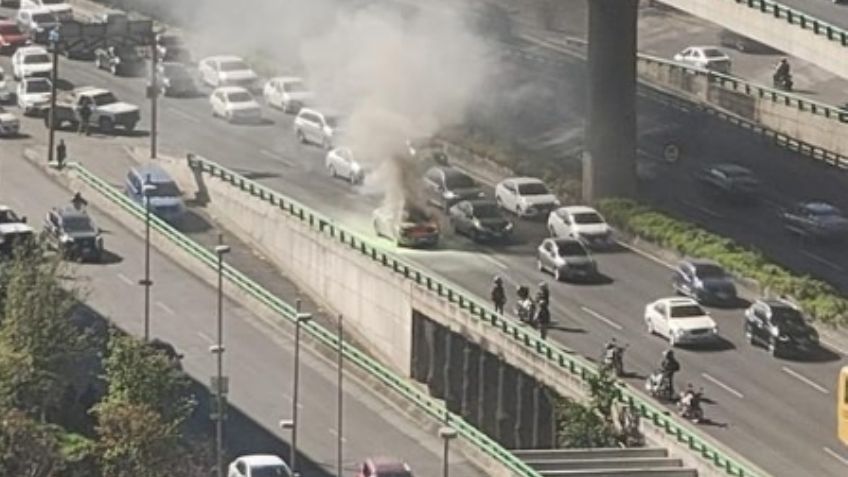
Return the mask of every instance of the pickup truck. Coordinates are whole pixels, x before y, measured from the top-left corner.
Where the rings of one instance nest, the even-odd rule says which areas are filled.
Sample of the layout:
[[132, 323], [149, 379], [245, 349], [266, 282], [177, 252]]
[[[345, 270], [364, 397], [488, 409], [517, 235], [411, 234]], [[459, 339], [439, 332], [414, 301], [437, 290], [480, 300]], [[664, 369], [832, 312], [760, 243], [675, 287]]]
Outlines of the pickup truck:
[[[111, 133], [116, 127], [120, 127], [127, 131], [133, 131], [140, 119], [140, 111], [137, 106], [119, 101], [114, 94], [105, 89], [93, 87], [79, 87], [57, 98], [56, 111], [56, 125], [59, 129], [66, 124], [75, 129], [79, 127], [81, 120], [79, 112], [85, 103], [93, 104], [92, 113], [89, 119], [89, 126], [96, 126], [101, 133]], [[48, 105], [43, 113], [46, 127], [50, 127], [50, 113]]]

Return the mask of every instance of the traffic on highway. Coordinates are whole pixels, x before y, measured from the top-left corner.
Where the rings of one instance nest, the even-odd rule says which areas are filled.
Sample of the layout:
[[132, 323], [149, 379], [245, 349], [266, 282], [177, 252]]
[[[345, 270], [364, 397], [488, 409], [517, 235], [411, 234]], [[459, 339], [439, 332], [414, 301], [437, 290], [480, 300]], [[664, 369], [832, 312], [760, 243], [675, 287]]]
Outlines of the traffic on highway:
[[[580, 122], [582, 81], [574, 77], [582, 68], [566, 57], [546, 64], [506, 59], [456, 21], [425, 10], [417, 20], [357, 5], [341, 7], [351, 18], [291, 49], [260, 60], [246, 44], [235, 47], [210, 40], [208, 32], [191, 30], [158, 38], [156, 45], [101, 49], [53, 63], [41, 27], [12, 9], [1, 8], [0, 34], [10, 56], [0, 58], [0, 79], [10, 98], [0, 113], [0, 134], [40, 144], [53, 117], [68, 160], [78, 160], [176, 227], [186, 229], [185, 217], [191, 210], [174, 180], [157, 165], [131, 166], [77, 155], [77, 142], [146, 145], [152, 121], [145, 104], [158, 93], [158, 140], [162, 150], [196, 153], [248, 175], [379, 241], [420, 266], [444, 276], [497, 305], [562, 346], [620, 370], [620, 379], [639, 389], [773, 475], [844, 475], [848, 470], [848, 455], [837, 439], [833, 413], [837, 377], [848, 346], [817, 331], [814, 320], [789, 297], [757, 294], [708, 257], [672, 257], [660, 251], [631, 245], [592, 205], [557, 196], [548, 178], [525, 173], [502, 174], [495, 180], [461, 157], [452, 157], [438, 137], [441, 128], [460, 122], [490, 94], [487, 75], [500, 74], [497, 87], [509, 90], [488, 113], [518, 112], [504, 129], [548, 123], [546, 131], [520, 140], [563, 147], [561, 126]], [[794, 270], [816, 276], [848, 293], [846, 242], [848, 234], [844, 177], [715, 121], [648, 104], [639, 112], [651, 122], [687, 130], [683, 160], [659, 165], [659, 175], [641, 183], [645, 198], [694, 222], [756, 248]], [[38, 204], [43, 224], [9, 207], [0, 207], [0, 252], [21, 236], [42, 234], [54, 250], [69, 259], [99, 262], [114, 242], [77, 201]], [[288, 465], [275, 456], [253, 455], [234, 460], [228, 476], [289, 475]], [[674, 59], [724, 71], [732, 68], [729, 57], [706, 47], [690, 47]], [[413, 475], [402, 454], [397, 460], [369, 459], [358, 465], [359, 476]], [[429, 33], [434, 17], [442, 22], [436, 36]], [[164, 61], [152, 65], [151, 46]], [[433, 50], [456, 49], [433, 58]], [[444, 71], [464, 71], [446, 79]], [[51, 105], [51, 88], [60, 89]]]

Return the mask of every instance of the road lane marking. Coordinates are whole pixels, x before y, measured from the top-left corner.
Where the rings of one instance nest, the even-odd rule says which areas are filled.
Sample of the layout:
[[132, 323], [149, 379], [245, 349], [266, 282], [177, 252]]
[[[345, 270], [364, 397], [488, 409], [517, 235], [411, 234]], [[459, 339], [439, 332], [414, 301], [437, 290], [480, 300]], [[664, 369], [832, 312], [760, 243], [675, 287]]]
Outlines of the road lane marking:
[[292, 163], [281, 157], [276, 153], [273, 152], [266, 149], [261, 149], [259, 153], [263, 155], [282, 164], [287, 167], [295, 167]]
[[825, 345], [827, 347], [832, 349], [845, 356], [848, 356], [848, 351], [847, 351], [839, 346], [827, 340], [820, 339], [820, 343]]
[[699, 204], [688, 201], [681, 201], [681, 203], [695, 209], [700, 211], [715, 218], [722, 219], [724, 218], [724, 215], [720, 213]]
[[676, 267], [672, 264], [654, 255], [639, 249], [620, 240], [616, 240], [616, 243], [632, 252], [671, 270], [676, 270]]
[[171, 315], [176, 315], [175, 311], [168, 306], [164, 303], [160, 301], [157, 301], [156, 304], [157, 306], [167, 313]]
[[706, 373], [701, 373], [702, 377], [715, 384], [732, 394], [741, 399], [744, 399], [744, 395], [730, 386], [726, 384]]
[[825, 388], [817, 383], [797, 372], [783, 365], [782, 369], [783, 371], [799, 380], [812, 387], [820, 392], [824, 394], [829, 394], [829, 391]]
[[[329, 428], [329, 432], [332, 436], [337, 437], [338, 435], [338, 431], [334, 428]], [[343, 443], [347, 442], [345, 437], [343, 435], [341, 439], [341, 440]]]
[[167, 110], [185, 119], [196, 123], [200, 123], [201, 121], [197, 118], [179, 109], [172, 107], [168, 107]]
[[204, 333], [199, 331], [195, 333], [196, 334], [211, 345], [211, 344], [215, 344], [215, 341], [210, 337]]
[[586, 313], [614, 328], [620, 331], [624, 328], [623, 327], [611, 319], [606, 317], [599, 313], [585, 306], [581, 306], [581, 309]]
[[[293, 399], [291, 395], [286, 393], [282, 393], [283, 398], [286, 400], [290, 403], [294, 400]], [[303, 402], [299, 400], [298, 405], [298, 409], [303, 409], [304, 407]]]
[[842, 456], [828, 447], [823, 447], [824, 452], [836, 459], [844, 465], [848, 466], [848, 458], [846, 458]]
[[832, 269], [840, 272], [844, 272], [845, 268], [836, 264], [829, 260], [825, 258], [811, 252], [802, 249], [801, 253], [809, 258], [826, 266]]
[[481, 255], [482, 258], [492, 264], [504, 270], [510, 270], [510, 267], [505, 264], [502, 262], [488, 255]]
[[134, 286], [136, 283], [127, 277], [127, 276], [122, 273], [118, 273], [117, 276], [120, 280], [127, 284], [127, 285]]

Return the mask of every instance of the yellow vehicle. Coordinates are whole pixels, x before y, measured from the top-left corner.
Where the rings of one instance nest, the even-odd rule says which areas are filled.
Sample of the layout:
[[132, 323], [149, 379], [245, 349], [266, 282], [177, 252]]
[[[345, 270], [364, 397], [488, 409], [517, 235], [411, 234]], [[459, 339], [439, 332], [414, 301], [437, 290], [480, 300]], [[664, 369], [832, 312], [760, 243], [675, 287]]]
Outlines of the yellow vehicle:
[[838, 380], [837, 389], [837, 415], [838, 437], [845, 445], [848, 445], [848, 366], [846, 366], [841, 369]]

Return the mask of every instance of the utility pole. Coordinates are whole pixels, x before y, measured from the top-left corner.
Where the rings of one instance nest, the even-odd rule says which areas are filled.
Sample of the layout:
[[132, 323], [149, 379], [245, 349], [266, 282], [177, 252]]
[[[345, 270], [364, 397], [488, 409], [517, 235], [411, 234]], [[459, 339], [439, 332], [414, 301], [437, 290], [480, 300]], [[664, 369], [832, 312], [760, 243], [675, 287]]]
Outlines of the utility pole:
[[54, 159], [55, 127], [55, 114], [58, 74], [58, 56], [60, 45], [60, 35], [58, 26], [51, 30], [48, 37], [52, 52], [51, 92], [49, 119], [48, 142], [48, 163], [53, 163]]
[[213, 417], [216, 422], [216, 446], [215, 450], [217, 477], [225, 476], [223, 449], [224, 434], [223, 425], [226, 415], [226, 409], [227, 380], [223, 374], [223, 355], [225, 350], [223, 342], [223, 256], [230, 252], [230, 247], [223, 244], [223, 237], [219, 235], [219, 244], [214, 248], [217, 256], [218, 285], [217, 292], [217, 343], [210, 348], [211, 352], [216, 355], [217, 363], [217, 373], [212, 386], [216, 401], [216, 408]]
[[302, 324], [306, 323], [311, 320], [312, 315], [308, 313], [301, 313], [301, 301], [299, 298], [296, 302], [296, 322], [295, 339], [294, 364], [292, 402], [292, 424], [291, 446], [290, 463], [292, 471], [298, 473], [297, 462], [297, 439], [299, 423], [298, 412], [299, 386], [299, 373], [300, 337]]
[[158, 83], [159, 51], [156, 32], [152, 32], [152, 49], [150, 86], [151, 112], [151, 137], [150, 156], [152, 160], [157, 158], [158, 103], [159, 91]]
[[145, 182], [142, 186], [142, 190], [145, 206], [145, 257], [144, 266], [145, 274], [143, 279], [138, 282], [143, 286], [145, 291], [144, 296], [144, 339], [147, 343], [150, 338], [150, 288], [153, 283], [150, 276], [150, 221], [151, 217], [150, 202], [151, 193], [156, 190], [156, 186], [151, 183], [150, 174], [145, 178]]

